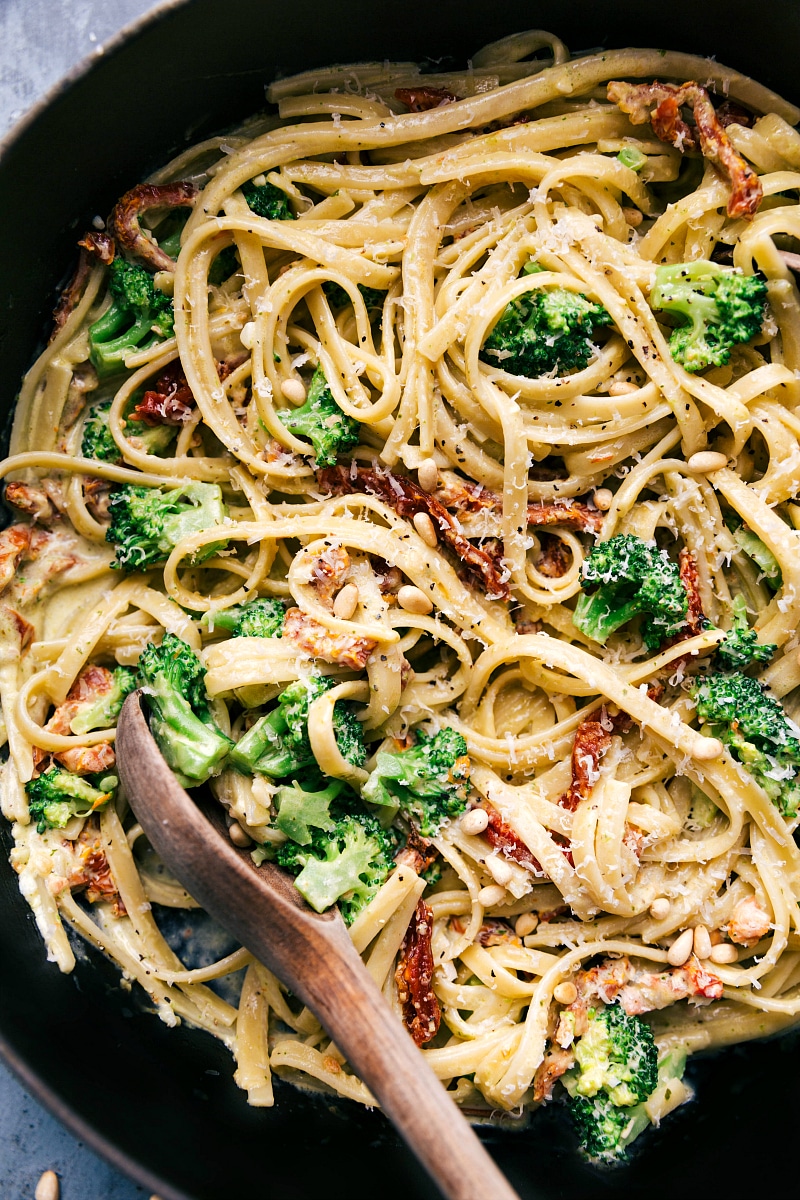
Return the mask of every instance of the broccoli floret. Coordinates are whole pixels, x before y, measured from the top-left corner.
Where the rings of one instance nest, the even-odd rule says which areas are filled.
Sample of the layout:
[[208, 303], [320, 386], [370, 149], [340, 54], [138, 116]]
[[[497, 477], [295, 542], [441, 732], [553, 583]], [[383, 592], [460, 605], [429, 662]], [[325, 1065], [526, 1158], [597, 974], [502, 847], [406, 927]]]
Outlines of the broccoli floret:
[[279, 411], [278, 416], [285, 426], [293, 433], [311, 440], [318, 468], [336, 465], [337, 456], [357, 445], [360, 435], [360, 423], [340, 410], [328, 385], [322, 368], [318, 367], [313, 375], [305, 403], [297, 409]]
[[747, 342], [759, 333], [763, 324], [767, 292], [766, 282], [758, 276], [747, 276], [732, 268], [727, 268], [706, 260], [658, 266], [655, 273], [656, 283], [649, 296], [652, 308], [683, 318], [682, 322], [670, 335], [669, 346], [672, 358], [690, 372], [699, 372], [710, 366], [725, 365], [729, 360], [731, 348], [736, 344]]
[[241, 190], [248, 205], [253, 212], [260, 217], [275, 220], [294, 220], [294, 215], [290, 209], [286, 193], [274, 185], [268, 182], [258, 185], [249, 180], [242, 186]]
[[[81, 447], [83, 457], [114, 463], [120, 462], [122, 457], [119, 449], [111, 434], [109, 426], [109, 414], [112, 402], [108, 401], [93, 407], [85, 422]], [[166, 449], [174, 439], [177, 433], [176, 427], [167, 425], [150, 426], [126, 416], [125, 423], [126, 436], [133, 442], [135, 447], [147, 453], [156, 454]]]
[[363, 736], [363, 728], [352, 707], [341, 701], [334, 706], [333, 727], [338, 748], [344, 759], [356, 766], [361, 767], [366, 759], [366, 749]]
[[432, 736], [419, 728], [416, 732], [416, 744], [396, 753], [380, 752], [377, 756], [376, 765], [362, 791], [363, 798], [371, 803], [402, 810], [415, 824], [423, 836], [435, 837], [445, 822], [464, 811], [468, 788], [469, 762], [466, 743], [462, 735], [447, 726]]
[[658, 1055], [652, 1032], [646, 1022], [635, 1016], [630, 1016], [617, 1004], [589, 1010], [587, 1031], [575, 1045], [576, 1068], [563, 1078], [569, 1095], [570, 1111], [583, 1147], [591, 1157], [611, 1161], [623, 1156], [641, 1112], [635, 1111], [654, 1091], [658, 1083]]
[[[325, 281], [322, 286], [324, 292], [332, 308], [338, 310], [352, 303], [350, 296], [347, 291], [334, 281]], [[386, 292], [382, 290], [372, 288], [359, 283], [358, 290], [362, 296], [366, 307], [369, 314], [382, 311]]]
[[149, 698], [151, 730], [165, 759], [184, 786], [194, 787], [218, 772], [234, 743], [218, 728], [211, 715], [205, 689], [205, 669], [197, 656], [186, 642], [168, 631], [159, 646], [148, 644], [140, 656], [138, 664], [138, 681]]
[[[123, 485], [112, 492], [109, 503], [111, 521], [105, 539], [116, 546], [114, 567], [132, 570], [143, 570], [154, 565], [164, 563], [180, 540], [190, 534], [224, 523], [226, 514], [220, 487], [211, 483], [191, 482], [169, 491], [133, 485]], [[194, 563], [203, 562], [226, 545], [223, 540], [204, 546], [193, 558]]]
[[540, 289], [521, 295], [508, 304], [484, 343], [481, 352], [482, 360], [513, 374], [536, 378], [546, 375], [585, 368], [593, 351], [591, 340], [596, 330], [611, 323], [611, 318], [602, 306], [592, 302], [584, 295], [560, 288]]
[[577, 1095], [570, 1098], [569, 1111], [582, 1148], [590, 1158], [612, 1162], [624, 1157], [626, 1147], [625, 1134], [631, 1120], [631, 1111], [615, 1106], [604, 1091], [590, 1098]]
[[697, 713], [709, 734], [723, 740], [734, 756], [749, 772], [785, 817], [795, 817], [800, 803], [800, 744], [796, 727], [790, 723], [779, 701], [768, 693], [760, 682], [739, 672], [712, 674], [696, 680], [691, 692], [697, 706]]
[[677, 567], [665, 552], [633, 535], [617, 535], [592, 549], [584, 562], [581, 583], [583, 590], [573, 613], [573, 622], [577, 629], [603, 645], [611, 634], [636, 616], [642, 615], [641, 636], [648, 650], [656, 650], [665, 639], [679, 632], [685, 623], [688, 612], [688, 598]]
[[[308, 736], [308, 714], [310, 704], [335, 684], [333, 677], [312, 674], [291, 684], [279, 695], [277, 706], [253, 725], [237, 743], [230, 757], [230, 765], [245, 774], [262, 774], [277, 778], [289, 776], [306, 767], [316, 765]], [[360, 767], [367, 757], [360, 724], [345, 702], [337, 701], [334, 707], [333, 727], [340, 753], [352, 764]]]
[[233, 636], [281, 638], [286, 611], [280, 600], [268, 597], [254, 600], [242, 606], [236, 606], [204, 615], [201, 623], [211, 631], [222, 630], [228, 632]]
[[333, 831], [336, 823], [330, 812], [331, 804], [339, 795], [346, 785], [340, 780], [330, 780], [322, 790], [307, 790], [294, 781], [291, 786], [280, 787], [275, 796], [275, 803], [278, 808], [278, 814], [274, 826], [299, 846], [311, 846], [313, 839], [313, 829], [328, 833]]
[[25, 784], [31, 818], [37, 821], [37, 832], [42, 833], [49, 828], [63, 828], [72, 817], [86, 815], [102, 807], [111, 797], [118, 781], [114, 776], [103, 777], [99, 781], [103, 786], [95, 786], [86, 778], [71, 773], [54, 764], [35, 779]]
[[110, 690], [100, 694], [95, 701], [82, 706], [70, 723], [71, 732], [78, 735], [97, 729], [111, 728], [115, 723], [126, 697], [137, 685], [135, 672], [125, 667], [117, 667], [112, 673], [112, 686]]
[[310, 841], [302, 845], [291, 840], [278, 847], [275, 855], [277, 863], [296, 875], [295, 886], [316, 912], [323, 912], [337, 902], [346, 923], [350, 924], [374, 896], [394, 866], [392, 838], [354, 797], [330, 801], [329, 818], [324, 818], [328, 829], [315, 827], [309, 822]]
[[777, 649], [777, 644], [759, 644], [755, 631], [749, 627], [746, 604], [743, 596], [737, 595], [733, 602], [733, 625], [717, 648], [717, 660], [725, 667], [731, 669], [742, 669], [754, 663], [768, 663]]
[[92, 408], [85, 421], [81, 446], [81, 453], [83, 457], [106, 462], [118, 463], [121, 459], [121, 453], [110, 432], [108, 417], [112, 403], [108, 401]]
[[124, 369], [128, 355], [140, 350], [144, 350], [172, 336], [174, 329], [173, 300], [155, 287], [151, 273], [139, 266], [117, 257], [110, 265], [108, 290], [112, 301], [111, 305], [89, 329], [90, 359], [101, 377], [106, 377]]
[[620, 1107], [630, 1107], [643, 1100], [654, 1090], [657, 1080], [657, 1056], [652, 1031], [646, 1023], [637, 1017], [628, 1015], [620, 1005], [610, 1005], [597, 1010], [590, 1010], [587, 1031], [577, 1042], [575, 1055], [579, 1070], [574, 1090], [581, 1096], [592, 1097], [602, 1090], [608, 1095], [612, 1103]]

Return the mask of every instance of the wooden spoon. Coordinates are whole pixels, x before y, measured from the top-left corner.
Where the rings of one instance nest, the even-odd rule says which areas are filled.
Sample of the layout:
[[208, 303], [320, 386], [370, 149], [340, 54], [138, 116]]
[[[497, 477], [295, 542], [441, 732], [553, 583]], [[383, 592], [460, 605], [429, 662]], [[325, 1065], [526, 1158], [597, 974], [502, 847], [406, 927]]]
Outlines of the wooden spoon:
[[222, 806], [209, 804], [204, 811], [177, 782], [150, 733], [137, 690], [127, 698], [119, 718], [116, 743], [119, 774], [131, 807], [149, 840], [166, 865], [200, 905], [284, 982], [316, 1016], [448, 1200], [519, 1200], [387, 1004], [354, 947], [337, 908], [318, 915], [304, 902], [288, 874], [269, 862], [256, 868], [248, 851], [235, 848], [227, 835]]

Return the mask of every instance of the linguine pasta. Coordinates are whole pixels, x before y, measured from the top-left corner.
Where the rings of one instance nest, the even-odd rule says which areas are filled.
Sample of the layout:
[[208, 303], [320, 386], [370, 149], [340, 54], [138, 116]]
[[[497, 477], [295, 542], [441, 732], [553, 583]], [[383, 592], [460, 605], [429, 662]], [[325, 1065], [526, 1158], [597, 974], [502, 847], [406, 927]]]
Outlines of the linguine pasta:
[[[468, 812], [444, 824], [421, 856], [408, 849], [349, 932], [389, 1003], [403, 1020], [396, 969], [421, 900], [430, 912], [432, 989], [442, 1026], [421, 1052], [456, 1100], [472, 1111], [518, 1113], [547, 1099], [572, 1054], [562, 1017], [592, 996], [632, 995], [653, 1029], [661, 1058], [760, 1037], [795, 1024], [800, 1013], [800, 857], [788, 818], [729, 751], [701, 733], [688, 687], [731, 627], [734, 597], [743, 597], [760, 641], [778, 647], [759, 675], [792, 718], [798, 716], [800, 581], [800, 304], [791, 257], [800, 232], [800, 112], [765, 88], [712, 61], [651, 50], [617, 50], [572, 59], [559, 39], [537, 31], [484, 48], [465, 73], [431, 77], [410, 64], [365, 64], [279, 80], [267, 93], [279, 113], [189, 149], [151, 178], [156, 189], [183, 180], [194, 186], [176, 264], [155, 279], [174, 300], [174, 335], [129, 355], [123, 372], [99, 381], [89, 361], [89, 329], [107, 305], [106, 264], [92, 257], [57, 332], [22, 384], [5, 474], [24, 513], [4, 535], [0, 693], [9, 755], [2, 776], [2, 811], [14, 830], [13, 864], [53, 962], [72, 970], [71, 928], [114, 960], [169, 1025], [185, 1019], [226, 1042], [251, 1105], [273, 1104], [273, 1071], [369, 1105], [374, 1101], [317, 1024], [245, 950], [197, 970], [184, 965], [159, 930], [157, 913], [194, 903], [153, 857], [120, 792], [96, 814], [39, 832], [29, 817], [25, 784], [58, 755], [99, 754], [113, 764], [113, 727], [76, 734], [53, 719], [89, 666], [135, 666], [144, 647], [170, 631], [201, 655], [214, 720], [233, 740], [313, 665], [337, 683], [308, 726], [321, 773], [361, 788], [377, 754], [420, 728], [461, 732], [471, 761]], [[600, 646], [572, 623], [584, 559], [595, 542], [632, 534], [694, 564], [694, 597], [704, 620], [654, 653], [628, 625]], [[668, 324], [648, 303], [658, 264], [715, 260], [766, 279], [769, 309], [760, 335], [734, 347], [726, 364], [692, 374], [670, 356]], [[619, 79], [695, 81], [734, 107], [726, 137], [758, 176], [763, 198], [754, 214], [729, 216], [730, 178], [709, 156], [688, 156], [607, 99], [606, 84]], [[511, 301], [556, 287], [585, 296], [609, 314], [581, 368], [532, 377], [509, 370], [483, 346]], [[220, 485], [227, 508], [226, 522], [191, 532], [157, 568], [117, 571], [105, 536], [110, 487], [178, 488], [190, 480]], [[339, 410], [358, 423], [358, 444], [322, 471], [308, 442], [282, 421], [320, 366]], [[273, 779], [225, 768], [210, 782], [241, 845], [276, 846]], [[167, 447], [153, 452], [130, 430], [130, 403], [176, 365], [190, 396]], [[213, 614], [260, 596], [282, 599], [296, 612], [296, 637], [231, 637], [214, 630]], [[331, 725], [335, 699], [356, 705], [370, 756], [362, 769], [341, 757]], [[104, 399], [119, 461], [88, 459], [80, 451], [88, 412]], [[251, 182], [280, 191], [294, 219], [258, 217], [240, 189]], [[730, 518], [753, 534], [780, 570], [771, 581], [733, 532]], [[653, 1124], [692, 1093], [678, 1082], [647, 1102]], [[244, 969], [238, 1007], [208, 985]], [[161, 241], [172, 214], [153, 204], [144, 241]], [[219, 283], [213, 267], [234, 248], [236, 269]], [[336, 607], [336, 591], [354, 585], [355, 601]]]

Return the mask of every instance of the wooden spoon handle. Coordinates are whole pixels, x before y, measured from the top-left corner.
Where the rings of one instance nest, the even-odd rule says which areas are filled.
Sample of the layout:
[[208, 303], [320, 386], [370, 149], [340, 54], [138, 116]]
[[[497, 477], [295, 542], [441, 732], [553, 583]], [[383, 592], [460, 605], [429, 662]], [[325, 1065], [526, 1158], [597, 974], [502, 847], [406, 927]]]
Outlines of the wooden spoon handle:
[[382, 1108], [449, 1200], [518, 1200], [514, 1192], [414, 1044], [412, 1038], [390, 1010], [355, 950], [351, 959], [321, 960], [309, 965], [308, 1005], [357, 1073], [370, 1088]]

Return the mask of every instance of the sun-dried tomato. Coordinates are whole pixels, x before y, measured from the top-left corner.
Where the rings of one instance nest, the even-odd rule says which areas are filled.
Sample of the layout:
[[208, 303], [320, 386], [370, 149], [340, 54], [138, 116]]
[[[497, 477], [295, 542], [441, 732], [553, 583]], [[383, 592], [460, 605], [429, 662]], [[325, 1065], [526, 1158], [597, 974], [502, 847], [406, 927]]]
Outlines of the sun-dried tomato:
[[432, 910], [420, 899], [411, 920], [402, 945], [395, 975], [405, 1023], [417, 1046], [421, 1046], [431, 1040], [438, 1030], [441, 1018], [440, 1006], [432, 987], [434, 963], [431, 944], [433, 923]]

